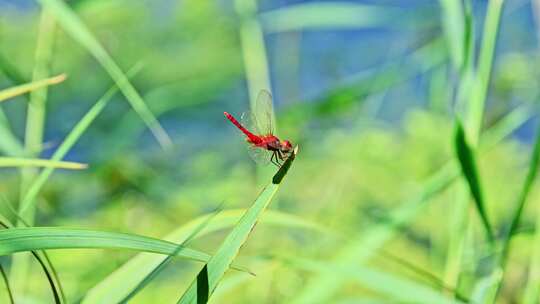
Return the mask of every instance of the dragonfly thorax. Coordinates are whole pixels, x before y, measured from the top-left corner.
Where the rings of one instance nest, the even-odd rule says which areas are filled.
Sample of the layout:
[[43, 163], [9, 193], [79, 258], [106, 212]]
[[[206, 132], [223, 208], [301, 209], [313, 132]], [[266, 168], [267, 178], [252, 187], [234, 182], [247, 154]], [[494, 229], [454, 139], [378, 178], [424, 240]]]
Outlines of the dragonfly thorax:
[[267, 149], [272, 151], [276, 151], [280, 150], [281, 146], [281, 143], [279, 139], [275, 136], [271, 135], [267, 135], [267, 136], [262, 137], [262, 141], [261, 146]]
[[270, 150], [271, 151], [279, 151], [285, 154], [291, 153], [293, 149], [292, 146], [291, 142], [287, 140], [278, 140], [280, 139], [273, 135], [270, 135], [263, 137], [263, 143], [266, 149]]

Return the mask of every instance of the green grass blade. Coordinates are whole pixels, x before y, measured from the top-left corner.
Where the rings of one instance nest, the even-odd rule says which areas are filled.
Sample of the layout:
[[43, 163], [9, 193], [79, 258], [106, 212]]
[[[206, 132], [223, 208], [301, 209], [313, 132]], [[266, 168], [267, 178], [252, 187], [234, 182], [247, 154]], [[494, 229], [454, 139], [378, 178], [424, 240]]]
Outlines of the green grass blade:
[[76, 14], [69, 7], [64, 1], [56, 0], [39, 0], [42, 6], [49, 11], [56, 17], [58, 22], [66, 32], [75, 40], [88, 50], [99, 62], [115, 82], [130, 103], [133, 108], [149, 128], [162, 147], [167, 147], [171, 145], [171, 141], [168, 135], [156, 118], [146, 105], [143, 99], [117, 64], [100, 43]]
[[257, 5], [257, 1], [253, 0], [235, 0], [235, 5], [236, 13], [241, 17], [241, 23], [239, 29], [240, 40], [244, 65], [246, 80], [247, 80], [250, 99], [250, 108], [255, 110], [255, 101], [261, 89], [265, 89], [271, 92], [271, 85], [270, 74], [263, 31], [259, 22], [256, 18]]
[[329, 275], [333, 277], [341, 277], [349, 281], [354, 281], [365, 287], [388, 297], [398, 302], [415, 303], [439, 303], [454, 304], [463, 302], [449, 298], [443, 294], [419, 283], [384, 272], [364, 267], [345, 267], [342, 265], [301, 258], [292, 258], [287, 260], [291, 265], [305, 270], [317, 272], [323, 275]]
[[444, 32], [450, 47], [450, 52], [452, 61], [456, 70], [460, 71], [464, 64], [464, 58], [466, 54], [465, 39], [465, 19], [462, 2], [461, 1], [447, 0], [439, 0], [442, 10], [442, 21]]
[[[149, 237], [131, 234], [91, 230], [84, 229], [45, 227], [24, 227], [22, 228], [13, 228], [0, 231], [0, 256], [9, 255], [18, 252], [52, 249], [93, 248], [126, 249], [149, 252], [168, 255], [174, 253], [178, 245], [174, 243]], [[199, 251], [185, 247], [178, 252], [178, 256], [187, 259], [204, 262], [208, 261], [209, 255]]]
[[[52, 155], [51, 161], [60, 161], [67, 154], [96, 118], [103, 110], [118, 89], [116, 86], [113, 86], [97, 101], [81, 119], [71, 130], [70, 132]], [[39, 192], [54, 171], [54, 168], [46, 168], [33, 180], [22, 200], [21, 205], [19, 208], [19, 215], [24, 215], [27, 210], [32, 207], [33, 203]], [[128, 72], [128, 75], [132, 75], [137, 73], [142, 66], [137, 65]]]
[[[502, 275], [498, 276], [498, 278], [502, 279], [507, 270], [507, 261], [511, 251], [511, 242], [513, 235], [515, 235], [520, 223], [522, 215], [526, 205], [532, 186], [536, 179], [538, 173], [540, 161], [540, 125], [536, 131], [536, 137], [527, 174], [517, 200], [516, 206], [510, 220], [510, 224], [508, 230], [506, 231], [502, 245], [502, 251], [499, 262], [499, 266], [502, 270]], [[495, 289], [494, 293], [496, 293], [500, 287], [500, 280], [493, 289]], [[534, 297], [532, 292], [527, 292], [529, 297], [533, 298]], [[534, 266], [534, 258], [530, 263]]]
[[63, 303], [67, 303], [63, 288], [57, 272], [55, 268], [46, 251], [40, 251], [42, 250], [33, 252], [31, 253], [42, 256], [43, 262], [43, 267], [47, 267], [47, 272], [46, 274], [49, 279], [51, 289], [56, 289], [58, 294], [62, 300]]
[[538, 174], [540, 159], [540, 125], [536, 131], [536, 137], [529, 165], [528, 172], [517, 200], [516, 208], [512, 214], [509, 228], [505, 236], [503, 247], [503, 252], [500, 265], [504, 268], [511, 248], [510, 243], [513, 235], [516, 234], [523, 212], [533, 184], [535, 181]]
[[308, 29], [313, 29], [317, 30], [326, 29], [359, 28], [387, 26], [398, 21], [397, 16], [403, 17], [403, 12], [392, 8], [343, 2], [321, 2], [317, 3], [305, 3], [293, 5], [289, 5], [279, 9], [262, 13], [260, 17], [264, 29], [266, 33], [270, 33]]
[[[32, 156], [38, 155], [42, 150], [43, 139], [46, 117], [46, 109], [48, 94], [48, 87], [45, 86], [38, 90], [31, 91], [29, 102], [27, 108], [25, 133], [24, 141], [26, 153]], [[39, 30], [35, 52], [35, 62], [33, 70], [32, 80], [36, 81], [50, 76], [51, 72], [50, 67], [53, 59], [55, 36], [57, 29], [55, 19], [52, 15], [45, 11], [42, 11], [39, 26]], [[35, 171], [31, 170], [21, 171], [22, 177], [21, 185], [22, 187], [21, 192], [27, 191], [26, 187], [29, 181], [35, 177]]]
[[255, 106], [255, 102], [260, 90], [265, 89], [272, 93], [272, 84], [270, 80], [270, 69], [268, 66], [268, 57], [266, 53], [266, 45], [264, 41], [264, 33], [260, 23], [256, 18], [257, 10], [257, 0], [235, 0], [234, 4], [236, 12], [240, 18], [241, 22], [239, 27], [240, 33], [240, 42], [242, 49], [242, 58], [244, 62], [244, 66], [249, 93], [250, 107], [254, 112]]
[[457, 119], [454, 141], [455, 149], [457, 157], [458, 158], [463, 175], [468, 184], [470, 192], [475, 202], [475, 205], [487, 234], [487, 237], [490, 242], [494, 242], [494, 237], [493, 230], [489, 221], [486, 210], [478, 172], [475, 159], [474, 152], [468, 144], [466, 139], [465, 132], [461, 123]]
[[[475, 82], [475, 61], [476, 51], [475, 28], [475, 20], [473, 15], [471, 1], [467, 0], [467, 1], [462, 2], [463, 22], [463, 61], [460, 67], [459, 72], [460, 77], [457, 89], [456, 102], [455, 106], [456, 112], [461, 113], [464, 115], [471, 112], [472, 103], [471, 102], [471, 96]], [[477, 141], [476, 137], [473, 142], [476, 146]], [[474, 134], [480, 134], [479, 132]]]
[[8, 295], [9, 303], [14, 304], [13, 294], [10, 287], [9, 280], [3, 266], [0, 263], [0, 273], [4, 282], [5, 287]]
[[35, 251], [31, 251], [31, 253], [36, 260], [37, 260], [46, 276], [47, 280], [48, 281], [52, 291], [55, 303], [58, 304], [65, 302], [64, 298], [63, 300], [63, 295], [55, 284], [55, 279], [54, 279], [52, 271], [47, 267], [51, 265], [46, 263], [42, 257], [39, 253]]
[[[81, 304], [102, 303], [106, 300], [114, 303], [118, 302], [156, 267], [164, 260], [164, 257], [152, 254], [144, 253], [139, 254], [117, 269], [107, 277], [103, 279], [87, 293]], [[274, 225], [291, 228], [306, 229], [311, 229], [319, 232], [328, 233], [325, 229], [316, 224], [295, 216], [272, 210], [268, 210], [261, 216], [260, 225]], [[200, 237], [216, 231], [233, 227], [245, 213], [247, 209], [237, 209], [224, 211], [217, 215], [196, 237]], [[208, 219], [209, 215], [204, 215], [185, 224], [167, 235], [162, 239], [179, 244], [185, 242], [190, 234], [195, 228]]]
[[530, 257], [529, 268], [529, 272], [526, 284], [523, 295], [523, 304], [536, 304], [540, 302], [540, 289], [537, 287], [540, 286], [540, 217], [537, 213], [537, 217], [535, 225], [535, 235], [533, 241], [532, 248], [532, 252]]
[[0, 167], [43, 167], [48, 168], [71, 169], [78, 170], [87, 168], [87, 165], [85, 164], [75, 162], [57, 161], [45, 159], [16, 158], [14, 157], [0, 157]]
[[[480, 52], [479, 66], [475, 70], [475, 56], [478, 52], [475, 42], [475, 18], [472, 1], [469, 0], [462, 2], [463, 20], [463, 45], [464, 57], [462, 66], [459, 70], [460, 76], [456, 106], [456, 112], [461, 113], [467, 118], [466, 125], [471, 146], [471, 151], [476, 151], [481, 131], [486, 94], [491, 74], [491, 63], [494, 50], [498, 26], [494, 29], [486, 23], [484, 24], [483, 41]], [[473, 228], [468, 211], [468, 204], [470, 188], [465, 185], [459, 185], [455, 202], [453, 206], [453, 216], [449, 217], [450, 232], [450, 242], [447, 259], [445, 278], [450, 285], [457, 285], [464, 280], [473, 279], [474, 273], [473, 266], [468, 263], [464, 263], [465, 251], [474, 256], [475, 248], [470, 245]], [[500, 133], [491, 132], [491, 137], [497, 142], [497, 137], [506, 137], [504, 124], [498, 124]], [[514, 121], [510, 121], [517, 115], [509, 115], [505, 121], [509, 123], [510, 130]], [[492, 8], [495, 3], [491, 2], [487, 5]], [[517, 123], [521, 123], [521, 118], [517, 116]], [[492, 233], [488, 233], [488, 240], [492, 238]], [[492, 140], [485, 136], [481, 140]], [[484, 143], [484, 147], [492, 143]], [[485, 42], [492, 40], [489, 44]]]
[[[31, 92], [26, 107], [26, 113], [24, 135], [24, 155], [16, 155], [19, 156], [36, 157], [41, 153], [46, 119], [46, 109], [48, 94], [48, 87], [44, 86]], [[53, 51], [56, 29], [56, 23], [53, 16], [42, 10], [40, 17], [36, 47], [34, 54], [34, 64], [32, 74], [32, 81], [37, 81], [50, 77], [51, 73], [50, 68], [54, 51]], [[26, 254], [20, 254], [12, 257], [12, 266], [10, 272], [10, 277], [15, 294], [26, 294], [29, 287], [27, 277], [29, 270], [30, 255]], [[20, 184], [19, 198], [22, 202], [24, 195], [28, 189], [29, 184], [33, 181], [37, 174], [37, 168], [21, 168], [20, 173], [21, 177]], [[34, 220], [35, 208], [30, 208], [30, 212], [21, 216], [29, 223], [33, 223]], [[37, 255], [35, 255], [46, 274], [49, 282], [51, 282], [49, 273], [42, 262]], [[52, 291], [57, 299], [57, 292], [51, 283]], [[18, 221], [17, 225], [22, 224]]]
[[5, 101], [9, 99], [41, 88], [63, 82], [66, 78], [65, 73], [57, 76], [41, 80], [36, 81], [29, 83], [13, 87], [0, 91], [0, 102]]
[[430, 284], [434, 288], [448, 292], [452, 293], [457, 300], [464, 302], [469, 302], [467, 298], [457, 291], [457, 289], [452, 285], [448, 285], [441, 279], [430, 271], [427, 270], [416, 265], [411, 261], [408, 261], [388, 252], [381, 250], [380, 253], [381, 257], [385, 258], [386, 260], [391, 261], [400, 266], [404, 269], [408, 269], [411, 273], [415, 274], [418, 279], [421, 279], [425, 282]]
[[475, 143], [478, 139], [482, 125], [484, 108], [490, 79], [498, 32], [499, 31], [500, 19], [503, 6], [505, 0], [493, 0], [488, 2], [483, 31], [483, 35], [478, 59], [478, 63], [473, 90], [470, 97], [469, 113], [467, 122], [470, 123], [471, 138]]
[[506, 137], [512, 134], [518, 127], [522, 125], [531, 118], [532, 109], [527, 105], [524, 105], [517, 107], [501, 119], [491, 128], [484, 133], [480, 141], [480, 148], [484, 150], [494, 147]]
[[469, 221], [470, 217], [469, 212], [470, 193], [467, 186], [466, 182], [464, 181], [455, 184], [452, 199], [453, 203], [451, 213], [448, 220], [448, 237], [449, 239], [444, 272], [444, 281], [447, 286], [457, 286], [454, 294], [457, 298], [460, 278], [463, 272], [463, 256], [466, 249], [467, 232], [469, 228]]
[[289, 169], [293, 161], [298, 150], [297, 146], [294, 152], [286, 161], [274, 177], [272, 183], [267, 186], [252, 205], [246, 212], [232, 230], [216, 252], [201, 271], [179, 300], [178, 303], [206, 303], [238, 253], [241, 247], [246, 241], [248, 237], [261, 215], [270, 203], [280, 186], [281, 181]]

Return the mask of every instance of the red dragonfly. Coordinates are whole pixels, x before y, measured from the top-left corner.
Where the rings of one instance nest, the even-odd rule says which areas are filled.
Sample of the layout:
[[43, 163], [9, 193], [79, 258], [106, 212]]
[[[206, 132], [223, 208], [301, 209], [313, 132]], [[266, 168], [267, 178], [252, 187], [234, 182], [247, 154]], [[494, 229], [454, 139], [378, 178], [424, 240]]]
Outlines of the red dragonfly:
[[[293, 152], [293, 148], [291, 142], [287, 140], [281, 140], [274, 135], [275, 131], [275, 122], [272, 104], [272, 98], [270, 93], [263, 89], [259, 94], [257, 98], [251, 115], [242, 115], [242, 125], [237, 119], [227, 112], [224, 113], [228, 120], [238, 128], [246, 137], [250, 150], [250, 156], [258, 163], [266, 164], [270, 161], [275, 165], [280, 167], [283, 161], [287, 159], [289, 155]], [[250, 131], [244, 126], [248, 126], [253, 131]]]

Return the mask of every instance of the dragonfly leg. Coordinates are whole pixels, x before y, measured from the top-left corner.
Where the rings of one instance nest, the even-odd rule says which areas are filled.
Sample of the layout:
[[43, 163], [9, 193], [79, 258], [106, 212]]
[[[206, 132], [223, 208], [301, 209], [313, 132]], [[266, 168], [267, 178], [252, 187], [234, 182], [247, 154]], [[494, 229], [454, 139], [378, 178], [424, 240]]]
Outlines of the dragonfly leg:
[[279, 159], [283, 161], [284, 159], [285, 161], [285, 158], [281, 151], [277, 150], [277, 152]]
[[279, 160], [280, 160], [279, 157], [279, 151], [273, 151], [274, 164], [278, 167], [281, 167], [281, 164]]
[[270, 160], [272, 163], [273, 164], [279, 167], [280, 166], [276, 163], [277, 161], [277, 156], [275, 152], [273, 152], [271, 156]]
[[282, 163], [287, 159], [285, 158], [283, 153], [279, 150], [277, 152], [278, 156]]

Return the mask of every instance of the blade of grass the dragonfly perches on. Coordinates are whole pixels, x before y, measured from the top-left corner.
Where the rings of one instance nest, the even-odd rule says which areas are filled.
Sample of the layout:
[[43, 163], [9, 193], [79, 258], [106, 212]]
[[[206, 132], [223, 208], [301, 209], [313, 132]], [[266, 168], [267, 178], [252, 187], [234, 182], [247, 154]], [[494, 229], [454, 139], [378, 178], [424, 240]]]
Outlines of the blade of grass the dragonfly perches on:
[[147, 106], [145, 102], [128, 78], [109, 54], [88, 28], [69, 6], [64, 1], [58, 0], [39, 0], [38, 2], [56, 18], [58, 23], [63, 29], [63, 30], [92, 54], [115, 82], [121, 91], [134, 109], [148, 127], [162, 147], [168, 147], [172, 144], [170, 138], [157, 119]]
[[486, 231], [487, 238], [492, 244], [494, 241], [494, 236], [492, 227], [491, 227], [485, 207], [485, 203], [481, 187], [480, 180], [473, 151], [468, 144], [467, 141], [464, 129], [459, 119], [456, 119], [456, 126], [454, 142], [456, 154], [461, 168], [462, 173], [467, 182], [477, 210]]
[[271, 183], [264, 189], [250, 208], [245, 213], [237, 224], [222, 243], [217, 251], [199, 273], [190, 286], [181, 297], [178, 302], [183, 304], [192, 303], [206, 303], [211, 296], [220, 281], [238, 253], [242, 245], [244, 245], [249, 235], [253, 229], [262, 213], [263, 213], [277, 192], [281, 183], [291, 166], [298, 151], [296, 146], [293, 152], [274, 176]]
[[41, 167], [63, 169], [70, 169], [77, 170], [84, 169], [88, 167], [87, 165], [82, 163], [61, 161], [57, 161], [46, 159], [17, 158], [13, 157], [0, 157], [0, 167]]
[[5, 89], [0, 92], [0, 102], [4, 101], [9, 99], [32, 91], [46, 86], [57, 84], [63, 82], [66, 78], [66, 74], [62, 74], [57, 76], [37, 81], [21, 85]]

